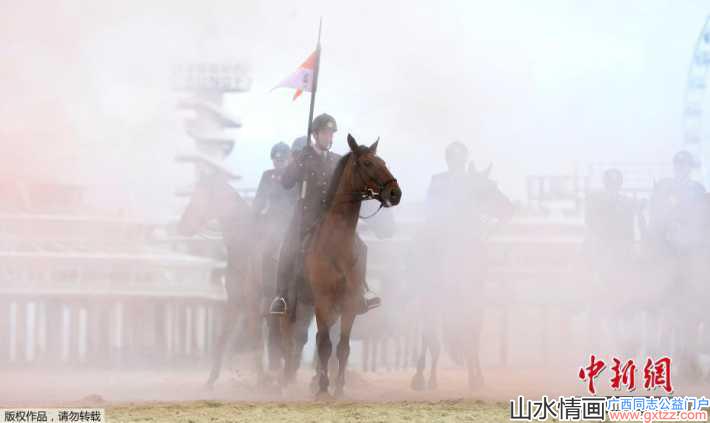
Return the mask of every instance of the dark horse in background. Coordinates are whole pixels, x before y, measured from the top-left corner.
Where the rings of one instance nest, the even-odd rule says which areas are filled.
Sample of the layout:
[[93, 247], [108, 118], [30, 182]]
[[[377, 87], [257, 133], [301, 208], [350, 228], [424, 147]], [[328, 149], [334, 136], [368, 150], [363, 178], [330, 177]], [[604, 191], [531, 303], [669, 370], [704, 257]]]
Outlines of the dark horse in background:
[[[305, 274], [313, 295], [313, 305], [317, 326], [316, 342], [318, 354], [318, 397], [329, 397], [328, 362], [332, 352], [330, 329], [340, 317], [340, 337], [337, 348], [338, 368], [335, 395], [342, 396], [345, 383], [345, 372], [350, 350], [350, 335], [357, 314], [360, 309], [365, 277], [357, 261], [365, 258], [357, 256], [355, 245], [356, 231], [362, 200], [376, 199], [385, 207], [397, 206], [401, 197], [401, 190], [382, 159], [376, 155], [378, 141], [369, 147], [358, 145], [354, 138], [348, 134], [349, 153], [342, 157], [331, 180], [324, 211], [314, 228], [305, 252]], [[283, 319], [286, 340], [294, 335], [293, 326], [299, 324], [299, 317], [293, 320], [286, 315]], [[294, 354], [290, 349], [301, 346], [288, 341], [284, 353], [288, 360], [300, 359], [300, 354]], [[298, 363], [290, 363], [285, 369], [295, 372]], [[295, 313], [305, 308], [298, 305]], [[294, 376], [285, 374], [286, 381]]]
[[245, 341], [255, 354], [255, 367], [259, 384], [263, 381], [264, 374], [262, 360], [263, 341], [262, 333], [261, 290], [260, 257], [259, 248], [251, 237], [252, 225], [250, 207], [229, 182], [229, 176], [219, 171], [200, 179], [196, 185], [188, 205], [178, 224], [178, 233], [187, 236], [193, 236], [206, 228], [209, 222], [214, 220], [218, 222], [226, 249], [226, 261], [225, 284], [227, 301], [224, 307], [222, 330], [218, 337], [213, 359], [213, 364], [207, 385], [210, 389], [220, 375], [224, 355], [241, 322]]
[[[471, 390], [483, 386], [483, 376], [480, 366], [479, 353], [484, 307], [484, 288], [487, 266], [485, 243], [486, 234], [491, 228], [491, 219], [500, 222], [508, 221], [512, 217], [514, 206], [489, 177], [490, 169], [480, 172], [471, 164], [466, 175], [459, 178], [443, 179], [433, 188], [437, 193], [430, 193], [429, 206], [444, 213], [431, 213], [423, 231], [417, 235], [411, 269], [415, 272], [412, 280], [419, 279], [421, 283], [419, 297], [416, 303], [424, 316], [420, 323], [422, 340], [416, 372], [410, 384], [414, 390], [437, 389], [437, 367], [441, 346], [445, 346], [452, 359], [459, 365], [465, 364], [468, 372], [468, 383]], [[427, 350], [432, 357], [430, 376], [427, 384], [424, 378]]]
[[[358, 318], [358, 324], [351, 333], [351, 339], [362, 341], [363, 371], [376, 371], [379, 353], [381, 353], [383, 363], [389, 367], [390, 363], [387, 359], [387, 345], [394, 342], [396, 356], [400, 357], [402, 332], [399, 324], [403, 317], [396, 308], [386, 306], [372, 310]], [[381, 243], [377, 248], [378, 255], [376, 264], [371, 261], [367, 265], [368, 284], [383, 300], [385, 304], [393, 304], [400, 303], [406, 292], [402, 288], [400, 281], [402, 276], [397, 255], [398, 246], [392, 246], [388, 243]], [[391, 208], [378, 210], [379, 201], [364, 201], [361, 208], [361, 225], [378, 241], [389, 239], [393, 237], [397, 230], [397, 225]], [[334, 331], [333, 336], [339, 335]]]

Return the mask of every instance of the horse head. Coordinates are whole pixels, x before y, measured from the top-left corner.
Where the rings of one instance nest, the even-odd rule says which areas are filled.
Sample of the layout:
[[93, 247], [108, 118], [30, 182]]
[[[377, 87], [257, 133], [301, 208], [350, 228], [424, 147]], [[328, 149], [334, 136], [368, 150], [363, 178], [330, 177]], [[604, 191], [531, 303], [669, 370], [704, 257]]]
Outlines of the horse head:
[[490, 177], [492, 166], [491, 162], [487, 168], [481, 171], [477, 170], [474, 163], [471, 161], [468, 167], [468, 172], [471, 179], [472, 195], [486, 211], [489, 214], [503, 220], [509, 220], [514, 212], [514, 207], [511, 201], [502, 193], [497, 185]]
[[221, 221], [245, 214], [248, 209], [248, 204], [242, 199], [237, 191], [230, 185], [228, 176], [220, 173], [216, 173], [201, 177], [195, 187], [187, 207], [183, 213], [177, 226], [178, 232], [185, 236], [192, 236], [204, 229], [210, 221], [216, 219]]
[[395, 206], [400, 203], [402, 192], [397, 181], [393, 176], [383, 160], [376, 155], [379, 139], [369, 146], [359, 145], [349, 133], [347, 139], [353, 159], [353, 190], [357, 192], [362, 192], [364, 198], [373, 199], [377, 199], [385, 207]]

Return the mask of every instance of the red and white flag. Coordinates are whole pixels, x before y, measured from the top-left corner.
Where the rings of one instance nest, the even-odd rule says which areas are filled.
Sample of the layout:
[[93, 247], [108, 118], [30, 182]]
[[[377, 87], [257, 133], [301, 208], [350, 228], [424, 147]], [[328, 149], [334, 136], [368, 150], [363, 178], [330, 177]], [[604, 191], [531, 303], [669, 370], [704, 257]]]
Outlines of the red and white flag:
[[285, 87], [297, 89], [295, 93], [294, 92], [293, 101], [297, 98], [304, 92], [312, 92], [315, 69], [317, 59], [319, 51], [316, 50], [303, 62], [296, 71], [284, 79], [274, 88]]

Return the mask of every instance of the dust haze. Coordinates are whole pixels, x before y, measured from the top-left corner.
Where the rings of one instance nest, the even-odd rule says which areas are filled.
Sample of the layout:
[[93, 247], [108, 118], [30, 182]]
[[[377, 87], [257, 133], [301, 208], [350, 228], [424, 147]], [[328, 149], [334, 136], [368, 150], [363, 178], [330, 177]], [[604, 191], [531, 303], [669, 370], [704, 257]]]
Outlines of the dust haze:
[[[0, 295], [4, 342], [0, 342], [0, 367], [6, 375], [0, 390], [0, 405], [205, 399], [246, 400], [309, 400], [314, 333], [312, 328], [297, 383], [282, 392], [277, 386], [279, 371], [267, 371], [271, 386], [257, 393], [249, 349], [243, 335], [236, 334], [215, 389], [205, 390], [223, 307], [221, 279], [211, 270], [226, 260], [219, 236], [203, 233], [186, 242], [174, 229], [190, 198], [175, 194], [195, 186], [195, 168], [174, 158], [197, 151], [176, 103], [187, 95], [174, 89], [171, 78], [176, 65], [195, 62], [238, 63], [249, 78], [249, 91], [225, 94], [221, 107], [240, 118], [243, 127], [229, 131], [236, 143], [222, 165], [241, 178], [231, 183], [247, 198], [271, 164], [270, 147], [306, 135], [309, 93], [292, 102], [292, 90], [273, 88], [315, 49], [319, 17], [323, 18], [321, 66], [315, 114], [330, 113], [339, 123], [332, 150], [346, 154], [348, 132], [365, 145], [380, 137], [378, 152], [403, 188], [403, 203], [359, 224], [369, 249], [370, 287], [384, 299], [382, 307], [356, 319], [347, 389], [355, 400], [419, 400], [467, 397], [506, 401], [520, 395], [586, 393], [588, 384], [577, 376], [594, 353], [608, 365], [596, 382], [599, 391], [608, 393], [612, 358], [635, 359], [639, 387], [646, 358], [670, 355], [679, 370], [675, 391], [699, 395], [706, 372], [707, 335], [704, 311], [707, 246], [703, 243], [687, 259], [653, 248], [652, 191], [656, 182], [672, 176], [672, 156], [682, 149], [684, 99], [688, 69], [710, 5], [707, 1], [498, 1], [356, 1], [145, 1], [3, 2], [0, 6], [0, 179], [2, 269]], [[591, 194], [603, 190], [603, 172], [613, 166], [625, 173], [622, 193], [628, 197], [630, 238], [610, 248], [589, 221]], [[137, 287], [144, 269], [157, 269], [172, 285], [156, 294], [113, 294], [126, 274]], [[446, 150], [453, 141], [467, 147], [466, 171], [438, 189], [431, 176], [447, 171]], [[470, 194], [471, 175], [482, 178], [490, 164], [488, 188], [508, 198], [510, 207], [486, 207], [487, 197], [474, 197], [475, 208], [459, 198]], [[437, 390], [430, 383], [431, 354], [426, 355], [423, 390], [411, 389], [425, 343], [439, 345]], [[70, 200], [71, 191], [53, 191], [52, 186], [84, 186], [81, 200]], [[377, 229], [383, 215], [395, 231], [382, 237]], [[33, 253], [47, 270], [44, 277], [32, 273]], [[61, 290], [82, 274], [79, 293]], [[678, 297], [669, 298], [680, 277], [688, 281]], [[108, 272], [92, 289], [91, 274]], [[55, 308], [48, 303], [59, 295], [67, 300]], [[468, 376], [472, 365], [481, 369], [481, 378]], [[708, 230], [704, 207], [698, 226]], [[539, 187], [530, 176], [550, 177]], [[47, 263], [54, 253], [67, 261]], [[201, 283], [208, 288], [193, 299]], [[93, 344], [92, 333], [106, 342]], [[625, 252], [609, 259], [609, 250]]]

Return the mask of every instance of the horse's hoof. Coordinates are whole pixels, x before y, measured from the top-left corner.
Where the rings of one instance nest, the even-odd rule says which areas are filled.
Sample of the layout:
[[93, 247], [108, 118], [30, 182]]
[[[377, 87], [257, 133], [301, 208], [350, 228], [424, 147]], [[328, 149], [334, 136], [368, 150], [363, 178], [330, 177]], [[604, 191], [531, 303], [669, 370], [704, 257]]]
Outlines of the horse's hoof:
[[319, 401], [330, 401], [334, 400], [334, 398], [327, 390], [325, 391], [319, 391], [316, 395], [316, 400]]
[[335, 398], [340, 400], [344, 399], [345, 395], [344, 389], [341, 387], [336, 387], [335, 391], [334, 392], [334, 396]]
[[425, 390], [426, 386], [426, 382], [422, 373], [417, 373], [413, 376], [411, 384], [411, 388], [416, 391], [421, 391]]

